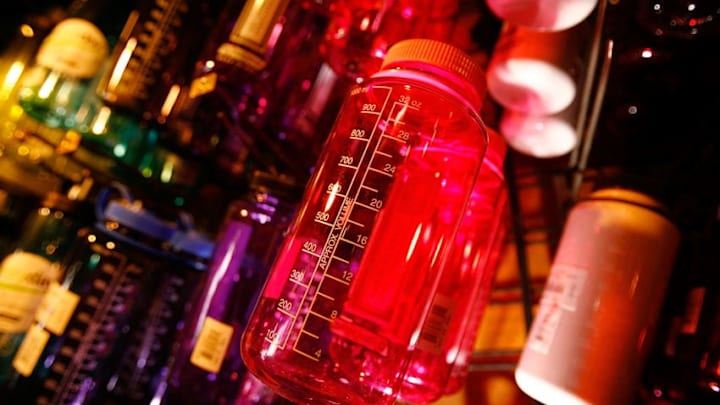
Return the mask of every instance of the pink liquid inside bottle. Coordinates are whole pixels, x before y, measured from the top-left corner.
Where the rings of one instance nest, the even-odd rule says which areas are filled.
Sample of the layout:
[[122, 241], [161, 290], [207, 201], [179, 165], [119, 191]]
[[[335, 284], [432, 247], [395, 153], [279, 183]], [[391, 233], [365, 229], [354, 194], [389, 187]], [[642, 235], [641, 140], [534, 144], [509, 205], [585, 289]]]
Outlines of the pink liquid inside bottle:
[[502, 169], [506, 150], [505, 142], [497, 133], [489, 130], [490, 140], [487, 152], [469, 204], [450, 253], [444, 265], [437, 290], [414, 349], [410, 354], [410, 362], [399, 397], [413, 403], [428, 403], [440, 398], [445, 393], [445, 386], [460, 352], [466, 349], [463, 345], [467, 330], [484, 307], [492, 279], [493, 270], [487, 266], [492, 244], [501, 221], [500, 215], [505, 202], [505, 183]]
[[468, 376], [476, 339], [480, 331], [483, 315], [490, 300], [491, 288], [501, 260], [507, 234], [509, 229], [508, 222], [509, 208], [507, 202], [507, 195], [505, 192], [501, 199], [502, 210], [497, 228], [493, 236], [485, 267], [482, 284], [484, 285], [472, 305], [460, 346], [447, 381], [444, 387], [444, 395], [449, 395], [458, 392], [466, 382]]

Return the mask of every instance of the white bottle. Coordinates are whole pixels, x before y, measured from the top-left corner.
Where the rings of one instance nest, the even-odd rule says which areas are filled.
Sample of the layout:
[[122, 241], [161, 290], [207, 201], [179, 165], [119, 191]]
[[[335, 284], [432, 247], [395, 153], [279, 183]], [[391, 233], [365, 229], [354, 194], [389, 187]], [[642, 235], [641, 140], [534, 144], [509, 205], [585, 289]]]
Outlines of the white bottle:
[[576, 98], [578, 78], [583, 62], [581, 51], [584, 36], [579, 28], [556, 32], [538, 32], [516, 26], [505, 24], [502, 28], [492, 53], [487, 69], [487, 88], [491, 97], [502, 107], [526, 113], [541, 114], [554, 114], [566, 109]]
[[575, 26], [586, 19], [596, 7], [598, 0], [486, 0], [489, 9], [499, 18], [513, 24], [541, 31], [559, 31]]
[[563, 156], [570, 152], [578, 145], [578, 134], [576, 126], [577, 118], [577, 103], [573, 102], [571, 106], [556, 114], [531, 114], [505, 109], [502, 114], [499, 123], [499, 130], [511, 148], [523, 154], [538, 158], [553, 158]]
[[653, 340], [658, 319], [680, 238], [679, 229], [662, 213], [663, 207], [659, 202], [643, 193], [621, 188], [607, 188], [592, 193], [589, 199], [579, 203], [570, 211], [537, 312], [515, 372], [515, 379], [521, 390], [531, 397], [545, 404], [580, 405], [631, 405], [639, 385], [643, 367]]

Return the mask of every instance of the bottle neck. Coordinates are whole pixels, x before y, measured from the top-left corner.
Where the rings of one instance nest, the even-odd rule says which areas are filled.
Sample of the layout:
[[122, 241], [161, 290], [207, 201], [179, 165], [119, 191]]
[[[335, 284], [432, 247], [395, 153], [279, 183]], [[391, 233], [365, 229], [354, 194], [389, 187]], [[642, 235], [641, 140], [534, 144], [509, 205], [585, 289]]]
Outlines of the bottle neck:
[[224, 42], [217, 48], [216, 59], [223, 63], [239, 66], [252, 73], [264, 69], [268, 63], [266, 56], [272, 48], [274, 43], [277, 39], [276, 26], [288, 7], [290, 0], [265, 1], [261, 0], [247, 0], [240, 12]]
[[421, 82], [435, 87], [452, 96], [467, 105], [468, 109], [478, 116], [482, 105], [482, 99], [472, 84], [467, 81], [447, 72], [447, 71], [423, 63], [413, 64], [404, 63], [401, 65], [391, 65], [371, 76], [371, 78], [401, 78]]

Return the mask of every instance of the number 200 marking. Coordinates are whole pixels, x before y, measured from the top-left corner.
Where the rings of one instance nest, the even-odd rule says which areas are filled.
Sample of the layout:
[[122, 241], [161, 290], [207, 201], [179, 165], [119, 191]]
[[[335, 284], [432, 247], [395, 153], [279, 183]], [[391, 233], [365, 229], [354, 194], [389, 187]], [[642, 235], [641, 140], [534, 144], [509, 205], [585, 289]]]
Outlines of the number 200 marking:
[[292, 308], [292, 304], [289, 300], [282, 298], [278, 301], [277, 307], [278, 305], [278, 308], [286, 311], [290, 311]]

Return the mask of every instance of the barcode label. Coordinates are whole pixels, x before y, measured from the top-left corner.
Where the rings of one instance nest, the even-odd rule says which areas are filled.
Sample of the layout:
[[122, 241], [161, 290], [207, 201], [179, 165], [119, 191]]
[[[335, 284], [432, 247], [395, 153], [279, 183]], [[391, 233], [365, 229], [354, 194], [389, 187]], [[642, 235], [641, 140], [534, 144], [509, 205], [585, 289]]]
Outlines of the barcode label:
[[60, 335], [64, 333], [66, 327], [80, 300], [80, 296], [64, 288], [58, 282], [53, 282], [50, 286], [36, 314], [36, 321], [44, 325], [45, 329], [56, 335]]
[[32, 373], [51, 335], [39, 325], [35, 324], [29, 329], [18, 350], [13, 360], [12, 365], [18, 373], [25, 377], [29, 377]]
[[449, 326], [455, 307], [454, 301], [449, 297], [438, 294], [434, 299], [430, 311], [421, 331], [420, 337], [417, 344], [418, 348], [435, 354], [440, 354], [447, 336]]
[[233, 332], [232, 326], [223, 323], [207, 316], [204, 322], [196, 343], [191, 354], [190, 361], [192, 364], [208, 372], [217, 373], [219, 372], [230, 342]]

